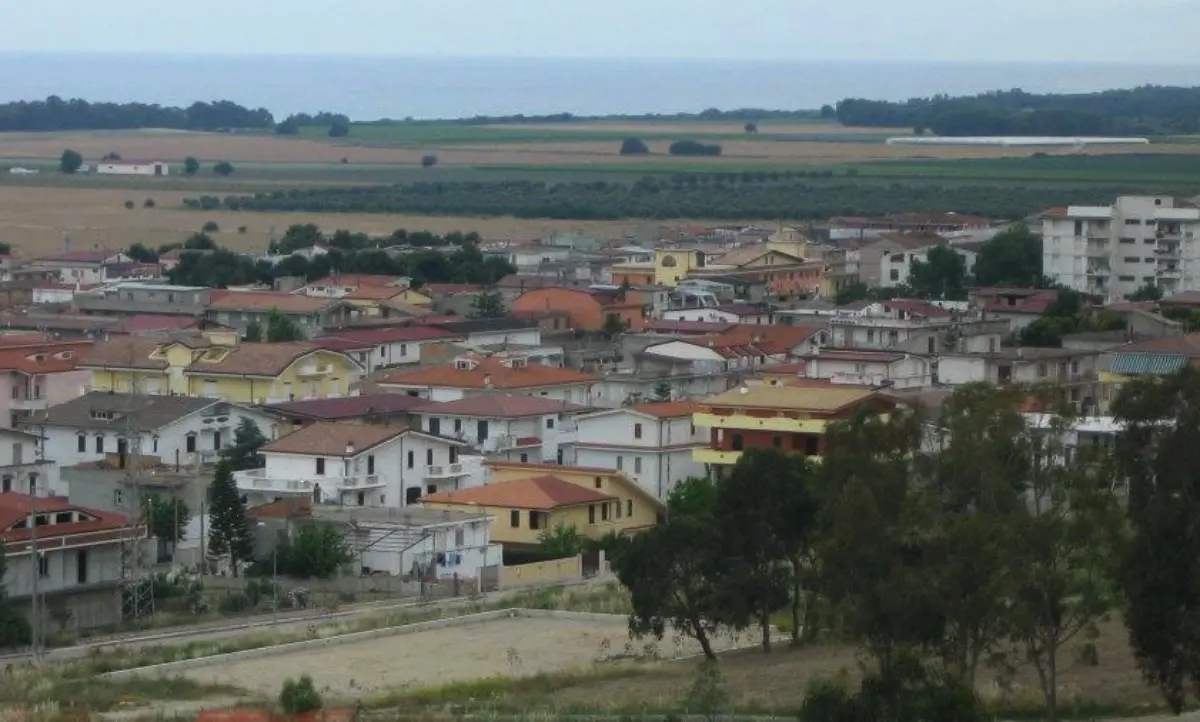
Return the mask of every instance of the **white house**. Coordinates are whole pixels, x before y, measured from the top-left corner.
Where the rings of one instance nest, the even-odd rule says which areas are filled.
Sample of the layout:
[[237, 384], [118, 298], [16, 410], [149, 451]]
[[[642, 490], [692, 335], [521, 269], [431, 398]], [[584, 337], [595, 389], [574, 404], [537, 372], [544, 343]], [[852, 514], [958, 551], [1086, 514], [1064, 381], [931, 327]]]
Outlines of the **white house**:
[[828, 380], [834, 383], [875, 386], [886, 386], [897, 389], [923, 388], [933, 385], [935, 364], [927, 357], [901, 352], [846, 349], [821, 349], [816, 353], [802, 358], [804, 365], [803, 375], [807, 378]]
[[79, 284], [53, 284], [47, 283], [34, 288], [31, 293], [31, 303], [35, 305], [68, 304], [72, 302], [76, 293], [81, 290]]
[[99, 163], [96, 170], [97, 174], [120, 175], [163, 176], [169, 175], [169, 164], [162, 161], [134, 161], [118, 160], [116, 161], [107, 161]]
[[56, 461], [41, 454], [41, 438], [37, 435], [11, 429], [0, 429], [0, 493], [17, 492], [37, 497], [56, 496], [66, 496], [67, 488], [60, 482], [59, 467]]
[[221, 450], [233, 443], [235, 429], [243, 419], [251, 419], [268, 440], [277, 434], [277, 421], [267, 414], [218, 399], [180, 396], [117, 393], [95, 391], [36, 413], [21, 425], [21, 429], [43, 437], [43, 456], [63, 466], [105, 460], [110, 454], [120, 457], [132, 452], [128, 439], [131, 431], [136, 431], [140, 441], [139, 457], [157, 457], [165, 465], [194, 467], [202, 464], [215, 462]]
[[458, 345], [475, 350], [483, 349], [487, 347], [510, 346], [520, 346], [537, 347], [542, 344], [541, 330], [536, 324], [510, 317], [477, 319], [431, 324], [432, 327], [443, 329], [463, 338]]
[[769, 307], [753, 304], [743, 303], [693, 308], [674, 309], [663, 311], [661, 315], [662, 319], [668, 321], [681, 321], [762, 325], [772, 323], [772, 313]]
[[488, 514], [428, 509], [421, 506], [409, 506], [402, 509], [375, 507], [339, 507], [319, 505], [313, 508], [312, 518], [317, 521], [336, 523], [348, 530], [346, 539], [362, 574], [384, 573], [397, 576], [409, 575], [422, 580], [452, 578], [479, 579], [484, 567], [502, 564], [502, 549], [490, 541], [491, 518]]
[[690, 476], [704, 475], [703, 465], [693, 461], [693, 449], [708, 447], [709, 437], [705, 429], [697, 429], [692, 422], [693, 414], [702, 410], [698, 404], [689, 402], [664, 402], [644, 404], [599, 412], [578, 417], [576, 421], [578, 429], [575, 440], [566, 445], [564, 456], [568, 465], [616, 469], [636, 480], [646, 491], [664, 501], [676, 484]]
[[574, 415], [590, 411], [589, 407], [550, 398], [520, 394], [493, 393], [473, 396], [450, 402], [432, 403], [421, 407], [414, 413], [420, 420], [421, 428], [431, 434], [451, 437], [472, 445], [485, 454], [509, 461], [562, 463], [560, 446], [574, 437]]
[[308, 496], [313, 502], [367, 507], [407, 507], [417, 502], [423, 493], [457, 490], [471, 473], [471, 468], [458, 457], [464, 443], [401, 426], [383, 426], [348, 423], [316, 422], [263, 446], [260, 452], [265, 461], [265, 468], [235, 472], [238, 489], [248, 495], [250, 503], [260, 504], [293, 496]]
[[500, 392], [522, 393], [582, 405], [590, 405], [598, 380], [596, 376], [573, 370], [532, 363], [525, 356], [491, 357], [471, 353], [462, 355], [445, 364], [412, 371], [395, 371], [379, 377], [376, 383], [382, 389], [437, 401], [453, 401], [469, 397]]
[[373, 373], [376, 369], [420, 363], [422, 347], [429, 344], [462, 341], [465, 336], [433, 326], [418, 325], [414, 326], [342, 330], [331, 334], [328, 338], [347, 341], [371, 346], [369, 354], [359, 351], [352, 353], [366, 369], [368, 373]]
[[113, 625], [121, 621], [122, 548], [125, 541], [138, 536], [125, 517], [76, 505], [61, 497], [39, 498], [16, 492], [0, 493], [0, 533], [6, 565], [2, 584], [8, 598], [22, 610], [31, 609], [29, 603], [35, 591], [43, 601], [43, 619], [48, 629], [57, 623], [77, 629], [89, 629]]
[[1064, 389], [1070, 402], [1086, 413], [1095, 409], [1099, 399], [1100, 386], [1097, 368], [1098, 351], [1049, 348], [1003, 348], [991, 353], [946, 353], [938, 357], [937, 383], [954, 386], [977, 382], [986, 382], [1000, 385], [1015, 384], [1053, 384]]

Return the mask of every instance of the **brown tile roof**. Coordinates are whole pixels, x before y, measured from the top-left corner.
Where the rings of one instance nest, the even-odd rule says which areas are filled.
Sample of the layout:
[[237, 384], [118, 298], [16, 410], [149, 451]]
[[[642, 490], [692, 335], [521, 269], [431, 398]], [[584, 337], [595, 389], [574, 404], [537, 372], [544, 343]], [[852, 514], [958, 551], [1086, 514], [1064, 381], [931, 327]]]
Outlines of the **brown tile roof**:
[[137, 336], [119, 336], [97, 344], [84, 357], [79, 366], [90, 368], [111, 368], [134, 369], [165, 370], [169, 365], [165, 358], [153, 359], [149, 357], [162, 343], [161, 339], [149, 338]]
[[1192, 358], [1200, 358], [1200, 333], [1193, 333], [1183, 336], [1162, 338], [1131, 343], [1111, 350], [1115, 353], [1148, 353], [1178, 355], [1182, 355]]
[[494, 507], [545, 510], [611, 501], [615, 496], [566, 481], [558, 477], [549, 474], [535, 477], [494, 483], [459, 491], [445, 492], [426, 495], [421, 501], [425, 503], [443, 503]]
[[305, 426], [262, 447], [261, 452], [267, 452], [338, 457], [347, 456], [348, 445], [352, 444], [354, 448], [352, 455], [377, 446], [411, 430], [405, 426], [383, 426], [344, 422], [332, 422], [320, 421]]
[[376, 414], [389, 415], [416, 410], [424, 406], [436, 403], [428, 400], [397, 393], [384, 393], [345, 397], [294, 401], [268, 405], [265, 409], [285, 416], [317, 419], [330, 421], [360, 418], [365, 418]]
[[469, 293], [475, 293], [483, 290], [483, 287], [478, 285], [465, 283], [430, 283], [417, 290], [426, 294], [446, 294]]
[[699, 403], [687, 401], [670, 401], [664, 402], [639, 404], [629, 407], [632, 411], [660, 418], [676, 418], [690, 416], [704, 409]]
[[706, 406], [713, 407], [748, 408], [764, 408], [800, 411], [831, 412], [866, 401], [875, 395], [871, 391], [857, 388], [811, 388], [767, 386], [750, 386], [728, 391], [702, 401]]
[[348, 273], [328, 276], [309, 283], [308, 286], [345, 286], [368, 287], [380, 287], [395, 286], [400, 277], [381, 274], [365, 274]]
[[208, 374], [227, 374], [265, 376], [277, 376], [302, 357], [320, 350], [349, 357], [337, 351], [323, 349], [306, 342], [292, 342], [260, 343], [244, 342], [233, 348], [212, 348], [185, 369], [186, 373], [199, 375]]
[[870, 350], [821, 348], [818, 353], [809, 355], [806, 359], [813, 360], [861, 362], [891, 363], [905, 359], [908, 354], [880, 350], [876, 351]]
[[391, 299], [404, 293], [407, 289], [398, 287], [384, 286], [368, 286], [364, 285], [359, 287], [343, 296], [345, 300], [386, 300]]
[[516, 418], [547, 415], [559, 413], [579, 413], [588, 411], [589, 407], [558, 400], [520, 394], [484, 394], [443, 403], [429, 402], [421, 409], [419, 413], [438, 416], [465, 416], [477, 418]]
[[786, 257], [790, 263], [803, 263], [804, 259], [789, 253], [768, 248], [766, 244], [761, 244], [753, 246], [735, 249], [724, 254], [713, 261], [713, 265], [732, 266], [740, 267], [745, 266], [768, 254], [776, 254]]
[[358, 342], [385, 344], [386, 343], [411, 342], [435, 340], [445, 340], [463, 338], [463, 336], [440, 328], [422, 325], [414, 326], [396, 326], [372, 328], [340, 330], [331, 335], [337, 338]]
[[35, 346], [0, 348], [0, 370], [13, 370], [28, 374], [40, 374], [64, 372], [74, 370], [79, 365], [81, 357], [86, 356], [94, 344], [90, 341], [44, 343]]
[[457, 361], [423, 370], [394, 372], [385, 375], [378, 381], [381, 385], [508, 389], [529, 388], [590, 383], [598, 381], [596, 376], [568, 369], [534, 364], [513, 368], [504, 365], [499, 358], [474, 359], [477, 364], [473, 369], [458, 368]]
[[1200, 305], [1200, 291], [1185, 291], [1168, 296], [1160, 300], [1160, 304], [1165, 305], [1185, 305], [1189, 306], [1196, 305]]
[[338, 303], [335, 299], [317, 298], [294, 294], [269, 291], [213, 291], [207, 308], [212, 311], [269, 311], [276, 308], [282, 313], [315, 313]]
[[721, 333], [734, 328], [737, 324], [729, 322], [707, 322], [662, 320], [649, 322], [645, 325], [645, 331], [682, 334], [692, 334]]

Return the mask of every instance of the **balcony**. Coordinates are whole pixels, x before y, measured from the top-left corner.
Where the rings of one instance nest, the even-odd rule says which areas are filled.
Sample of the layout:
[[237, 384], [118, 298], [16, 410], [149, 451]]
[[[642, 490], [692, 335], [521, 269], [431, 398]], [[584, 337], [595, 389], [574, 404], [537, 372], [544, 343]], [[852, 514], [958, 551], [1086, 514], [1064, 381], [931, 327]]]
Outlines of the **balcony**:
[[1087, 275], [1092, 276], [1111, 276], [1111, 269], [1106, 267], [1096, 266], [1089, 266], [1087, 270]]
[[332, 372], [332, 365], [324, 364], [326, 365], [306, 365], [300, 366], [297, 370], [297, 375], [301, 377], [317, 377], [327, 375]]
[[726, 416], [704, 413], [693, 414], [693, 422], [695, 426], [708, 428], [770, 431], [818, 434], [824, 433], [828, 421], [821, 419], [797, 419], [782, 417], [757, 417], [740, 414]]
[[490, 438], [485, 441], [483, 445], [483, 450], [491, 452], [498, 452], [516, 449], [538, 447], [542, 445], [542, 440], [536, 437], [518, 437], [503, 435]]
[[1157, 269], [1156, 274], [1158, 277], [1170, 279], [1177, 279], [1181, 278], [1181, 270], [1176, 267], [1167, 267], [1165, 268], [1161, 267]]
[[48, 408], [49, 404], [46, 398], [39, 397], [37, 398], [15, 398], [10, 400], [10, 408], [15, 411], [39, 411]]
[[361, 490], [385, 487], [387, 481], [377, 474], [349, 476], [279, 477], [268, 476], [264, 468], [234, 472], [234, 478], [239, 491], [278, 494], [312, 494], [318, 486], [325, 495], [337, 494], [341, 490]]
[[726, 465], [734, 465], [741, 458], [742, 452], [738, 451], [723, 451], [713, 450], [709, 448], [698, 448], [693, 450], [692, 455], [693, 461], [703, 464]]
[[452, 479], [468, 475], [469, 473], [460, 462], [455, 464], [435, 465], [430, 465], [426, 467], [424, 478], [429, 480], [446, 479]]

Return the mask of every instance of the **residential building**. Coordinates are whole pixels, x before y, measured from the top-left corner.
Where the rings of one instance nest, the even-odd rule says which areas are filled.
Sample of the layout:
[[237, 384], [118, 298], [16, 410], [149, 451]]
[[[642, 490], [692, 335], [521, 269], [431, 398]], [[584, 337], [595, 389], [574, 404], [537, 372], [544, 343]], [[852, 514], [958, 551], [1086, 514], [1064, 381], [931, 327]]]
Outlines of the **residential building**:
[[[153, 457], [165, 465], [177, 467], [194, 467], [216, 461], [221, 450], [233, 444], [234, 431], [243, 419], [251, 419], [268, 440], [277, 434], [277, 422], [267, 414], [218, 399], [182, 396], [133, 394], [95, 391], [34, 414], [20, 428], [43, 438], [43, 456], [63, 466], [102, 461], [111, 456], [121, 460], [135, 453], [148, 461]], [[139, 446], [132, 448], [129, 440], [135, 433]]]
[[689, 477], [704, 475], [703, 466], [692, 458], [693, 451], [708, 446], [709, 433], [694, 426], [693, 415], [702, 409], [696, 402], [680, 401], [641, 404], [583, 415], [576, 418], [577, 430], [574, 440], [567, 444], [564, 456], [567, 465], [618, 470], [638, 483], [648, 492], [663, 501], [679, 482]]
[[397, 289], [406, 288], [408, 284], [404, 279], [394, 276], [378, 274], [339, 273], [331, 276], [327, 276], [309, 283], [300, 289], [300, 293], [307, 296], [340, 299], [359, 290], [367, 288], [374, 288]]
[[422, 290], [431, 300], [431, 309], [437, 314], [449, 314], [466, 317], [474, 312], [478, 298], [485, 291], [484, 287], [475, 284], [457, 283], [432, 283], [422, 286]]
[[471, 471], [458, 457], [464, 443], [405, 427], [348, 423], [314, 422], [264, 445], [259, 452], [265, 461], [263, 468], [235, 472], [235, 480], [240, 491], [254, 504], [289, 498], [305, 497], [315, 503], [400, 508], [416, 503], [423, 493], [457, 489]]
[[1051, 209], [1042, 215], [1043, 275], [1068, 288], [1118, 302], [1147, 284], [1157, 287], [1166, 295], [1189, 290], [1200, 290], [1200, 209], [1194, 203], [1169, 196], [1120, 196], [1109, 206], [1071, 206]]
[[919, 355], [895, 351], [823, 348], [801, 359], [803, 366], [799, 375], [803, 378], [826, 380], [839, 384], [906, 389], [926, 388], [934, 384], [936, 366], [932, 359]]
[[690, 275], [693, 270], [705, 268], [708, 259], [703, 251], [679, 248], [662, 248], [654, 250], [654, 260], [648, 263], [624, 263], [616, 264], [611, 267], [611, 280], [614, 285], [652, 285], [674, 287]]
[[[969, 275], [973, 272], [977, 254], [971, 249], [950, 245], [945, 238], [932, 234], [910, 234], [888, 233], [860, 249], [859, 263], [879, 262], [878, 285], [882, 287], [894, 287], [908, 284], [915, 263], [928, 263], [928, 253], [937, 247], [945, 247], [963, 256], [965, 272]], [[868, 249], [875, 252], [865, 254], [860, 251]], [[867, 275], [875, 276], [873, 269]]]
[[975, 288], [969, 294], [968, 299], [972, 307], [979, 309], [986, 318], [1008, 320], [1013, 333], [1018, 333], [1042, 316], [1057, 299], [1059, 293], [1053, 289], [1000, 288]]
[[471, 396], [448, 402], [428, 402], [413, 411], [419, 422], [419, 426], [430, 434], [451, 437], [469, 444], [485, 454], [512, 461], [562, 463], [561, 444], [573, 438], [575, 427], [573, 419], [576, 415], [589, 411], [589, 407], [560, 400], [522, 394], [492, 393]]
[[271, 291], [226, 291], [211, 291], [206, 318], [244, 333], [251, 322], [255, 322], [265, 333], [271, 312], [277, 312], [290, 320], [309, 338], [322, 335], [326, 329], [341, 328], [349, 324], [356, 314], [351, 305], [340, 300]]
[[954, 313], [933, 305], [914, 300], [893, 300], [885, 302], [866, 304], [862, 310], [829, 318], [828, 346], [845, 349], [895, 350], [930, 355], [949, 349], [965, 352], [996, 351], [1010, 332], [1008, 321], [1003, 319], [992, 320], [966, 317], [956, 317]]
[[1105, 414], [1125, 383], [1137, 378], [1158, 377], [1174, 374], [1186, 366], [1200, 366], [1200, 332], [1181, 336], [1139, 341], [1119, 346], [1100, 355], [1097, 363], [1100, 383], [1100, 412]]
[[693, 451], [693, 459], [718, 476], [737, 462], [747, 448], [768, 448], [808, 457], [820, 456], [824, 452], [826, 427], [829, 423], [847, 419], [860, 410], [887, 412], [896, 406], [896, 402], [869, 389], [851, 388], [776, 386], [757, 385], [741, 387], [702, 401], [703, 410], [693, 416], [694, 425], [709, 432], [709, 446]]
[[378, 393], [365, 395], [275, 403], [260, 407], [263, 411], [280, 419], [291, 430], [314, 422], [359, 421], [365, 423], [392, 425], [398, 424], [405, 425], [416, 421], [415, 410], [434, 402], [397, 393]]
[[993, 226], [993, 221], [988, 218], [952, 212], [938, 213], [906, 212], [877, 217], [861, 217], [843, 216], [831, 218], [827, 223], [832, 238], [856, 238], [892, 232], [909, 233], [937, 234], [984, 230]]
[[665, 341], [647, 346], [642, 352], [643, 357], [693, 363], [692, 373], [710, 373], [748, 370], [809, 353], [818, 347], [823, 329], [816, 327], [739, 325], [733, 329], [717, 335], [686, 337]]
[[491, 540], [508, 548], [531, 548], [538, 544], [540, 533], [560, 525], [574, 527], [593, 540], [609, 534], [628, 534], [654, 525], [664, 505], [633, 481], [611, 469], [528, 464], [504, 464], [490, 463], [491, 477], [485, 485], [463, 490], [429, 495], [422, 500], [423, 505], [432, 509], [481, 512], [492, 518]]
[[487, 357], [468, 352], [456, 358], [450, 363], [414, 371], [396, 371], [385, 374], [377, 380], [377, 385], [382, 389], [437, 401], [448, 401], [497, 392], [518, 392], [583, 405], [590, 404], [598, 378], [593, 375], [572, 370], [530, 363], [527, 358], [520, 356], [505, 358]]
[[164, 339], [138, 336], [117, 337], [96, 345], [78, 366], [92, 373], [91, 387], [98, 390], [154, 394], [170, 394], [212, 397], [243, 404], [267, 404], [293, 400], [347, 396], [362, 377], [363, 369], [355, 359], [343, 352], [321, 348], [307, 342], [239, 343], [232, 333], [207, 332]]
[[40, 601], [42, 630], [70, 629], [76, 631], [115, 626], [122, 619], [123, 547], [126, 541], [144, 536], [144, 530], [134, 528], [126, 517], [79, 506], [59, 497], [42, 498], [14, 492], [0, 493], [0, 540], [3, 544], [5, 567], [2, 583], [9, 602], [24, 611], [33, 609], [30, 602], [36, 589]]
[[72, 302], [78, 311], [85, 314], [96, 314], [112, 316], [132, 316], [144, 314], [198, 317], [204, 314], [209, 304], [212, 289], [198, 286], [184, 286], [143, 282], [121, 282], [88, 291], [75, 293]]
[[23, 341], [17, 338], [11, 345], [0, 336], [0, 377], [7, 377], [0, 384], [0, 427], [11, 428], [35, 412], [79, 396], [90, 383], [91, 373], [78, 368], [81, 358], [88, 354], [93, 345], [92, 341], [71, 341], [49, 342], [35, 338]]
[[352, 354], [369, 375], [379, 369], [418, 363], [422, 362], [422, 348], [429, 344], [453, 343], [465, 340], [465, 336], [436, 326], [413, 325], [370, 328], [345, 329], [334, 332], [329, 338], [368, 345], [370, 349], [357, 351]]
[[121, 319], [106, 317], [64, 313], [28, 312], [9, 312], [0, 314], [0, 326], [7, 331], [28, 331], [54, 335], [57, 340], [70, 340], [87, 339], [100, 341], [109, 337], [121, 324]]
[[937, 383], [953, 386], [978, 382], [986, 382], [997, 385], [1050, 383], [1068, 390], [1069, 400], [1077, 405], [1080, 410], [1091, 413], [1095, 411], [1100, 394], [1099, 378], [1097, 368], [1098, 353], [1090, 350], [1078, 350], [1062, 348], [1007, 347], [984, 353], [943, 353], [938, 358]]
[[542, 343], [541, 333], [537, 324], [511, 317], [470, 319], [456, 321], [429, 323], [428, 325], [442, 329], [462, 338], [458, 343], [465, 348], [476, 349], [491, 346], [507, 345], [538, 346]]
[[36, 276], [44, 279], [49, 275], [55, 275], [61, 283], [89, 285], [102, 283], [109, 280], [108, 269], [113, 266], [130, 263], [134, 260], [123, 253], [106, 250], [95, 250], [73, 251], [67, 250], [63, 252], [38, 257], [13, 269], [13, 278]]
[[734, 303], [708, 307], [665, 310], [661, 315], [662, 321], [683, 321], [688, 322], [741, 324], [762, 325], [773, 323], [773, 310], [768, 304]]
[[809, 261], [804, 258], [770, 248], [767, 243], [732, 250], [700, 268], [694, 268], [688, 273], [688, 278], [699, 279], [718, 277], [751, 279], [765, 283], [770, 297], [775, 298], [805, 297], [815, 295], [820, 291], [825, 264], [818, 260]]
[[635, 332], [642, 330], [648, 304], [644, 302], [640, 293], [633, 290], [606, 292], [591, 288], [547, 287], [525, 292], [514, 300], [511, 307], [513, 314], [518, 317], [552, 311], [566, 311], [569, 319], [569, 327], [574, 330], [596, 332], [609, 328], [609, 324], [616, 322], [626, 329]]
[[55, 495], [66, 495], [67, 487], [61, 482], [60, 469], [58, 461], [43, 453], [42, 438], [38, 435], [12, 429], [0, 429], [0, 493], [17, 492], [39, 497]]
[[464, 580], [479, 579], [485, 567], [502, 564], [502, 549], [491, 541], [490, 534], [493, 518], [481, 511], [471, 510], [428, 509], [422, 506], [409, 506], [402, 509], [378, 507], [345, 507], [319, 505], [310, 507], [311, 521], [336, 524], [347, 531], [346, 540], [362, 575], [385, 574], [411, 577], [425, 582], [457, 577]]

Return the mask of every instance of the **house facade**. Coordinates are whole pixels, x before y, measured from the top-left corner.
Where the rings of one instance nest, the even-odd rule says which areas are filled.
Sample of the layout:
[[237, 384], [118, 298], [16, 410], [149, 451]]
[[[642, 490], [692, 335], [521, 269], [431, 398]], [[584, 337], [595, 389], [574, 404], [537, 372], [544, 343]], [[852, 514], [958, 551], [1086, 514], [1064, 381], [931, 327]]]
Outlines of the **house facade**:
[[[278, 422], [266, 414], [218, 399], [197, 397], [116, 393], [94, 391], [37, 413], [21, 425], [22, 430], [43, 437], [43, 456], [63, 466], [103, 461], [113, 456], [119, 460], [136, 454], [148, 464], [151, 457], [168, 466], [193, 468], [216, 462], [221, 451], [234, 443], [234, 431], [244, 418], [253, 421], [268, 440], [278, 433]], [[136, 433], [137, 449], [129, 440]]]
[[1099, 353], [1092, 350], [1017, 347], [1000, 349], [995, 352], [972, 354], [950, 353], [939, 355], [937, 377], [939, 383], [952, 386], [978, 382], [985, 382], [997, 385], [1022, 384], [1053, 384], [1066, 390], [1069, 400], [1085, 413], [1095, 413], [1100, 397], [1100, 381], [1097, 364]]
[[316, 422], [305, 426], [262, 447], [263, 468], [235, 472], [235, 480], [240, 491], [253, 503], [265, 503], [287, 498], [305, 497], [315, 504], [402, 508], [417, 503], [423, 494], [457, 488], [472, 471], [458, 456], [465, 444], [408, 428], [345, 423]]
[[209, 320], [244, 333], [251, 323], [255, 323], [265, 332], [270, 314], [276, 311], [291, 320], [308, 339], [323, 334], [326, 329], [345, 327], [355, 318], [355, 310], [350, 304], [334, 299], [270, 291], [223, 291], [211, 291], [205, 317]]
[[822, 348], [815, 353], [801, 358], [804, 378], [828, 380], [836, 384], [859, 385], [900, 389], [924, 388], [934, 385], [935, 365], [932, 359], [924, 356], [900, 352]]
[[17, 492], [36, 497], [67, 495], [67, 486], [61, 482], [59, 462], [43, 454], [42, 438], [37, 435], [12, 429], [0, 429], [0, 493]]
[[562, 463], [562, 446], [573, 438], [575, 429], [574, 418], [580, 414], [589, 411], [589, 407], [558, 400], [521, 394], [492, 393], [473, 396], [450, 402], [431, 402], [413, 411], [421, 428], [432, 435], [451, 437], [470, 445], [487, 456], [512, 461], [539, 463]]
[[577, 432], [574, 440], [568, 444], [564, 456], [568, 465], [614, 469], [635, 480], [645, 491], [664, 501], [679, 482], [689, 477], [704, 475], [704, 467], [693, 459], [693, 451], [708, 446], [709, 434], [693, 425], [693, 415], [700, 410], [699, 404], [689, 402], [663, 402], [643, 404], [584, 415], [577, 418]]
[[643, 328], [647, 304], [642, 302], [641, 294], [632, 290], [625, 292], [605, 292], [590, 288], [546, 287], [525, 292], [513, 301], [511, 311], [518, 316], [554, 311], [565, 311], [568, 315], [570, 328], [574, 330], [596, 332], [602, 331], [614, 323], [620, 323], [625, 329], [636, 332]]
[[368, 375], [379, 369], [399, 366], [420, 364], [422, 360], [422, 349], [429, 344], [451, 343], [464, 340], [464, 336], [433, 326], [416, 325], [363, 329], [353, 329], [341, 330], [331, 334], [328, 338], [365, 345], [366, 349], [355, 351], [353, 354]]
[[435, 401], [454, 401], [468, 397], [497, 392], [521, 393], [587, 406], [591, 401], [598, 380], [595, 376], [572, 370], [531, 363], [526, 356], [511, 356], [504, 358], [487, 357], [476, 354], [463, 354], [449, 363], [415, 371], [401, 371], [385, 374], [377, 380], [378, 387], [387, 391], [406, 394]]
[[78, 368], [81, 359], [88, 354], [93, 345], [91, 341], [44, 342], [31, 339], [27, 342], [19, 341], [12, 345], [0, 346], [0, 377], [7, 377], [7, 381], [0, 381], [0, 389], [7, 388], [7, 393], [0, 390], [0, 427], [12, 428], [32, 414], [81, 395], [90, 383], [91, 373]]

